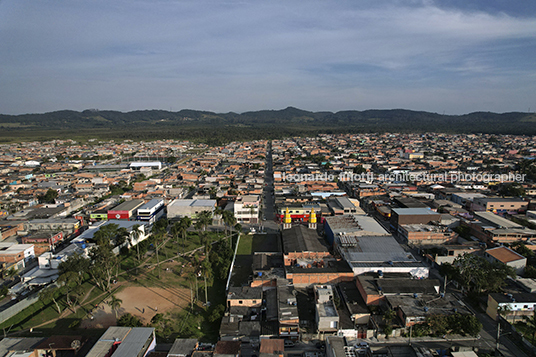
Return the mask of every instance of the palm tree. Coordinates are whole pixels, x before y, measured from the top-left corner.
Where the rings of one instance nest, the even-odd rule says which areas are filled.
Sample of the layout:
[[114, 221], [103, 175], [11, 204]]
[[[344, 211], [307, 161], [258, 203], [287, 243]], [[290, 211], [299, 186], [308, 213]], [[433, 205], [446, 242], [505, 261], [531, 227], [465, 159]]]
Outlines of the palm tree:
[[114, 295], [112, 293], [111, 298], [111, 299], [108, 303], [108, 304], [114, 312], [116, 318], [117, 320], [117, 311], [120, 307], [122, 302], [122, 300], [118, 298]]
[[205, 210], [201, 212], [200, 212], [197, 219], [197, 222], [203, 230], [204, 231], [206, 231], [206, 229], [212, 222], [212, 212]]
[[215, 186], [211, 186], [209, 190], [209, 194], [211, 199], [215, 199], [216, 197], [217, 192], [217, 188]]
[[164, 245], [166, 241], [165, 238], [160, 244], [160, 239], [161, 239], [165, 237], [161, 234], [163, 233], [157, 233], [155, 236], [155, 244], [157, 263], [158, 273], [158, 277], [160, 280], [161, 269], [160, 271], [159, 260], [159, 248], [163, 245]]
[[172, 226], [170, 230], [171, 235], [176, 239], [176, 243], [178, 246], [179, 242], [179, 236], [180, 230], [179, 228], [180, 222], [175, 222]]
[[225, 211], [223, 211], [223, 219], [226, 226], [226, 233], [227, 231], [227, 227], [229, 227], [231, 235], [232, 233], [233, 226], [237, 223], [233, 212], [229, 210]]
[[140, 226], [141, 225], [137, 224], [132, 227], [132, 231], [131, 235], [132, 237], [132, 241], [130, 242], [136, 242], [137, 254], [138, 261], [142, 260], [141, 259], [140, 257], [139, 246], [139, 241], [138, 241], [142, 233], [141, 229], [140, 231]]
[[179, 231], [182, 235], [183, 239], [183, 254], [186, 246], [186, 237], [188, 228], [192, 225], [192, 220], [188, 217], [182, 217], [179, 222]]
[[202, 263], [202, 273], [204, 278], [205, 298], [205, 305], [208, 310], [208, 295], [207, 278], [211, 279], [212, 277], [212, 273], [211, 266], [209, 258], [208, 253], [207, 253]]

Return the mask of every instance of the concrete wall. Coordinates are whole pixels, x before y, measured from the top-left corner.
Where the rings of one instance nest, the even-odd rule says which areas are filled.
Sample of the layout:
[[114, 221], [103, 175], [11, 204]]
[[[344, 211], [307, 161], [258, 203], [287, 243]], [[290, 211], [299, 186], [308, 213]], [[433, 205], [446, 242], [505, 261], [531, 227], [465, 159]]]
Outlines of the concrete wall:
[[10, 307], [5, 310], [0, 312], [0, 323], [4, 322], [5, 321], [14, 316], [23, 310], [27, 308], [33, 304], [38, 301], [38, 296], [37, 294], [28, 297], [14, 305]]

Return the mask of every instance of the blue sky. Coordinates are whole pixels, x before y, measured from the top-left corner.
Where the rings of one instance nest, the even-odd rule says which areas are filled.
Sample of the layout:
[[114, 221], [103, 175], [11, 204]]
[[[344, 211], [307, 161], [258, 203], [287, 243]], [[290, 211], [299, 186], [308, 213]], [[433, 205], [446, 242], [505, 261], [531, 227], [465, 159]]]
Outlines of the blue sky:
[[452, 114], [486, 111], [502, 112], [536, 110], [536, 0], [486, 0], [395, 0], [385, 1], [353, 0], [323, 1], [262, 0], [223, 1], [183, 0], [0, 0], [0, 114], [35, 113], [65, 109], [82, 110], [91, 108], [127, 111], [142, 109], [196, 109], [220, 112], [280, 109], [291, 106], [313, 111], [329, 111], [402, 108]]

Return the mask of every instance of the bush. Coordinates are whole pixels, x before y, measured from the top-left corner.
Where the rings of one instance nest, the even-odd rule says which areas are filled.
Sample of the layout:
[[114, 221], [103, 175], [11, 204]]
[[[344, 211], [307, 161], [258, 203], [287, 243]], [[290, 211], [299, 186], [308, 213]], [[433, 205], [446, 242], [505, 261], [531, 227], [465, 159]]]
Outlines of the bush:
[[119, 326], [135, 327], [143, 327], [143, 324], [139, 318], [129, 313], [127, 313], [123, 315], [116, 321]]
[[6, 286], [2, 286], [0, 289], [0, 297], [2, 297], [2, 298], [6, 296], [9, 292], [9, 290]]

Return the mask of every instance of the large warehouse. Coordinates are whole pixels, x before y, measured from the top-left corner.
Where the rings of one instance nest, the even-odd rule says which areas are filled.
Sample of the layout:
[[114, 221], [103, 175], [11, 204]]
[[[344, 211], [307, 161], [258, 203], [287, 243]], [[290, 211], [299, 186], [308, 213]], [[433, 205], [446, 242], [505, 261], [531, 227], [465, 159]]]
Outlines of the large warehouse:
[[168, 219], [179, 219], [183, 217], [188, 217], [196, 220], [198, 214], [203, 211], [208, 211], [213, 213], [216, 206], [216, 200], [196, 199], [174, 199], [167, 207], [167, 213]]

